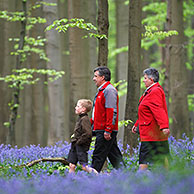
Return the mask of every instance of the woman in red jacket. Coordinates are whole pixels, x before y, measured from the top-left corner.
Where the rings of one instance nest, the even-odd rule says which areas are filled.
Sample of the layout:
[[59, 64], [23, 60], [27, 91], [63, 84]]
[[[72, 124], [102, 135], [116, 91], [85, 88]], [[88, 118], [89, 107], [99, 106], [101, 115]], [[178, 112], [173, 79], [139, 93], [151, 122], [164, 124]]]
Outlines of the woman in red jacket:
[[159, 80], [159, 72], [154, 68], [149, 68], [143, 71], [144, 77], [144, 83], [147, 88], [142, 96], [139, 101], [138, 114], [138, 119], [135, 124], [132, 128], [132, 133], [138, 133], [139, 131], [141, 143], [139, 158], [139, 170], [143, 170], [147, 169], [149, 164], [153, 164], [161, 162], [165, 165], [168, 161], [169, 152], [168, 137], [170, 133], [169, 126], [168, 115], [165, 97], [164, 91], [158, 82]]

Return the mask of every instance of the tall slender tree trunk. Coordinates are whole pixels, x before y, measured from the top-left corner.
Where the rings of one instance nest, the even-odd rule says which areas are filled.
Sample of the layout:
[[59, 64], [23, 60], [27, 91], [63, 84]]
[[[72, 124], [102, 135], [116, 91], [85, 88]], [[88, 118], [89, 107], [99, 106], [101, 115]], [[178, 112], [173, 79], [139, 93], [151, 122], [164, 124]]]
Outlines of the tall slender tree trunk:
[[[108, 17], [108, 0], [98, 0], [98, 33], [101, 34], [105, 34], [107, 37], [108, 38], [109, 18]], [[98, 66], [106, 66], [108, 61], [108, 39], [102, 38], [104, 39], [99, 39], [98, 56]]]
[[[89, 65], [93, 62], [90, 60], [90, 47], [89, 40], [87, 39], [82, 39], [82, 38], [85, 34], [86, 33], [82, 30], [75, 28], [71, 28], [69, 32], [70, 57], [70, 112], [69, 117], [70, 121], [70, 133], [72, 134], [74, 128], [76, 117], [74, 109], [76, 104], [77, 100], [81, 98], [91, 98], [91, 86], [92, 82], [91, 69], [91, 65]], [[69, 18], [82, 18], [89, 22], [88, 19], [89, 1], [87, 0], [77, 1], [73, 1], [69, 0], [68, 3], [68, 12]]]
[[[193, 55], [191, 64], [192, 66], [192, 70], [190, 71], [189, 78], [189, 94], [194, 95], [194, 57]], [[191, 136], [194, 136], [194, 110], [192, 110], [190, 111], [190, 115], [191, 131], [192, 132]], [[194, 17], [193, 15], [191, 22], [191, 26], [194, 31]], [[193, 54], [194, 52], [194, 47], [193, 49]], [[194, 98], [192, 102], [194, 103]], [[194, 40], [192, 43], [194, 44]]]
[[[65, 73], [65, 74], [61, 79], [63, 80], [64, 86], [64, 90], [62, 90], [64, 97], [64, 120], [64, 140], [69, 141], [70, 141], [70, 129], [69, 131], [70, 125], [69, 115], [70, 107], [70, 72], [69, 53], [69, 31], [65, 32], [67, 33], [60, 33], [61, 52], [62, 68], [62, 69]], [[65, 1], [58, 0], [58, 8], [59, 18], [68, 18], [68, 0], [63, 0]]]
[[[63, 81], [64, 80], [60, 79], [58, 80], [48, 84], [49, 106], [49, 136], [48, 143], [51, 144], [57, 141], [64, 139], [64, 86]], [[59, 33], [58, 33], [54, 30], [49, 30], [51, 31], [46, 32], [46, 36], [47, 40], [46, 49], [47, 56], [50, 60], [47, 64], [48, 69], [51, 69], [62, 70], [61, 54], [60, 37]], [[47, 25], [50, 25], [54, 20], [58, 19], [58, 11], [56, 6], [44, 6], [44, 11], [45, 17], [47, 20]], [[57, 3], [57, 0], [46, 0], [46, 2], [51, 3]]]
[[[164, 82], [163, 86], [166, 98], [167, 106], [168, 110], [169, 108], [169, 92], [170, 80], [169, 76], [170, 66], [170, 50], [171, 46], [170, 41], [171, 43], [171, 37], [167, 37], [166, 39], [165, 56], [164, 62], [165, 62], [164, 66], [166, 70], [165, 73]], [[166, 26], [167, 29], [165, 30], [169, 31], [171, 27], [172, 21], [172, 8], [171, 1], [168, 1], [167, 7], [167, 11]]]
[[170, 96], [171, 100], [170, 105], [170, 117], [172, 118], [172, 122], [171, 127], [172, 135], [176, 137], [177, 138], [181, 138], [182, 134], [186, 133], [188, 136], [190, 132], [189, 119], [188, 105], [187, 98], [188, 91], [187, 90], [188, 82], [187, 77], [188, 79], [188, 73], [186, 69], [185, 60], [186, 53], [185, 52], [185, 45], [183, 14], [183, 1], [175, 0], [170, 1], [172, 2], [168, 1], [171, 3], [172, 12], [171, 25], [171, 29], [176, 30], [177, 30], [179, 34], [178, 36], [174, 36], [171, 38], [170, 61]]
[[[116, 48], [119, 48], [124, 47], [128, 45], [128, 19], [129, 9], [128, 5], [125, 5], [125, 0], [117, 0], [116, 2], [115, 0], [116, 6]], [[122, 80], [126, 80], [127, 82], [127, 72], [128, 64], [127, 66], [128, 60], [128, 53], [126, 52], [121, 52], [123, 53], [119, 53], [116, 57], [116, 81]], [[122, 96], [121, 96], [119, 100], [119, 120], [124, 120], [125, 114], [126, 99], [126, 95]], [[124, 126], [119, 129], [119, 135], [118, 133], [119, 139], [123, 140], [124, 132]], [[117, 88], [120, 89], [120, 88], [121, 87]]]
[[[19, 114], [21, 115], [21, 119], [18, 119], [16, 130], [16, 141], [18, 146], [24, 146], [28, 144], [39, 144], [43, 146], [47, 145], [47, 140], [48, 134], [46, 124], [47, 126], [47, 120], [46, 118], [47, 114], [45, 110], [46, 88], [44, 84], [43, 84], [45, 80], [45, 76], [39, 76], [41, 81], [34, 85], [29, 85], [24, 88], [21, 92], [20, 98], [22, 102], [19, 109]], [[41, 69], [46, 68], [45, 61], [41, 60], [37, 54], [31, 53], [26, 63], [21, 67], [30, 68]], [[38, 36], [44, 37], [44, 25], [40, 24], [37, 24], [28, 32], [27, 36], [33, 37], [37, 39]], [[32, 16], [36, 17], [38, 16], [43, 17], [43, 12], [42, 7], [32, 11]], [[36, 3], [36, 0], [31, 0], [28, 5], [29, 8]]]
[[[128, 42], [129, 46], [128, 57], [128, 81], [127, 94], [127, 98], [125, 114], [125, 120], [131, 119], [129, 120], [135, 121], [137, 118], [138, 101], [140, 96], [140, 68], [141, 58], [140, 54], [141, 48], [141, 21], [142, 5], [142, 1], [140, 0], [131, 0], [129, 6], [129, 38]], [[131, 128], [133, 124], [131, 124], [127, 126], [129, 127], [125, 127], [124, 138], [124, 145], [128, 144], [132, 147], [136, 146], [137, 144], [137, 136], [131, 133]]]
[[[147, 49], [142, 48], [141, 51], [141, 57], [142, 55], [141, 64], [141, 72], [145, 69], [149, 67], [151, 63], [151, 60], [150, 55], [151, 55], [153, 54], [151, 49], [145, 50]], [[142, 15], [142, 20], [146, 18], [147, 16], [147, 12], [144, 12], [143, 10]], [[145, 5], [149, 4], [149, 1], [143, 1], [142, 3], [142, 7], [147, 6]]]
[[[20, 104], [20, 84], [19, 80], [16, 84], [17, 88], [16, 86], [13, 90], [12, 104], [13, 108], [12, 107], [11, 112], [9, 118], [9, 130], [7, 138], [7, 143], [12, 144], [10, 145], [15, 145], [16, 137], [15, 138], [16, 122], [18, 114], [18, 108]], [[27, 18], [27, 3], [26, 1], [22, 1], [22, 10], [24, 14], [24, 20], [21, 21], [20, 37], [18, 49], [21, 50], [23, 50], [25, 43], [26, 30]], [[16, 62], [15, 69], [17, 69], [21, 68], [22, 62], [22, 55], [20, 54], [16, 56]]]
[[[13, 64], [17, 64], [16, 63], [15, 57], [11, 57], [10, 54], [13, 48], [13, 44], [9, 42], [9, 38], [12, 37], [16, 37], [20, 34], [19, 33], [15, 31], [16, 25], [14, 22], [11, 26], [9, 22], [8, 22], [2, 19], [0, 19], [0, 68], [0, 72], [1, 76], [5, 76], [10, 73], [12, 68], [13, 68]], [[1, 95], [0, 102], [0, 112], [2, 113], [0, 117], [0, 144], [5, 143], [7, 138], [6, 138], [8, 134], [8, 130], [4, 125], [5, 122], [8, 122], [9, 114], [10, 110], [9, 109], [8, 104], [11, 100], [11, 89], [8, 89], [6, 83], [1, 81], [0, 84], [0, 91]], [[10, 0], [1, 0], [0, 3], [0, 10], [7, 10], [11, 11], [15, 10], [15, 4]]]
[[[94, 38], [90, 38], [89, 41], [89, 50], [90, 70], [90, 76], [88, 81], [91, 82], [94, 73], [93, 71], [94, 69], [97, 65], [98, 56], [97, 55], [97, 40]], [[89, 1], [88, 4], [89, 2], [88, 6], [91, 8], [88, 11], [88, 21], [92, 23], [93, 25], [97, 26], [97, 20], [96, 22], [97, 12], [97, 5], [96, 1]], [[90, 93], [91, 95], [91, 99], [93, 99], [96, 93], [96, 85], [93, 83], [91, 83], [91, 89]], [[90, 111], [89, 115], [90, 113], [90, 117], [91, 116], [91, 112]]]

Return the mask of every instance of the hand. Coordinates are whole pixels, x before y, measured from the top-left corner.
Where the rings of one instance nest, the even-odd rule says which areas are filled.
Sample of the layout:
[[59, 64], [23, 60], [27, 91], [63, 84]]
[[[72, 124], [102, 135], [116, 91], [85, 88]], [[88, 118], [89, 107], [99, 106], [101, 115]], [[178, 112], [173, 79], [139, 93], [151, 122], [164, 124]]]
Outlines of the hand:
[[108, 142], [111, 138], [111, 134], [104, 132], [104, 137]]
[[132, 133], [136, 133], [137, 131], [137, 127], [134, 125], [132, 128]]
[[162, 131], [164, 135], [169, 136], [170, 132], [171, 131], [167, 128], [165, 129], [162, 130]]

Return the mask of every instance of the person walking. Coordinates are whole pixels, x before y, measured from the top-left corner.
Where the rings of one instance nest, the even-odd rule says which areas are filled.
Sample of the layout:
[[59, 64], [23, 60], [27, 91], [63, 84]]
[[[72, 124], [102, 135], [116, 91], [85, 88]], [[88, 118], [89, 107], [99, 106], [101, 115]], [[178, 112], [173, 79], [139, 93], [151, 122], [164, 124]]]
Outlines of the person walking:
[[75, 113], [79, 116], [75, 125], [74, 132], [71, 138], [71, 148], [69, 152], [67, 161], [69, 162], [69, 173], [75, 173], [75, 169], [78, 161], [82, 167], [83, 170], [89, 173], [93, 172], [97, 174], [98, 172], [94, 169], [88, 166], [88, 151], [90, 147], [90, 144], [92, 140], [92, 132], [90, 120], [87, 113], [92, 109], [92, 101], [87, 99], [79, 99], [75, 108]]
[[93, 130], [93, 133], [96, 137], [95, 148], [93, 152], [92, 162], [91, 166], [99, 172], [101, 171], [107, 156], [114, 168], [118, 169], [120, 167], [125, 165], [122, 156], [120, 149], [119, 149], [117, 144], [118, 122], [118, 101], [119, 103], [118, 93], [115, 87], [110, 83], [111, 77], [111, 73], [108, 67], [104, 66], [100, 66], [94, 69], [94, 75], [93, 80], [97, 86], [98, 90], [93, 103], [93, 108], [91, 122]]
[[144, 70], [143, 75], [144, 73], [144, 79], [143, 81], [146, 87], [146, 89], [139, 101], [138, 112], [138, 119], [135, 124], [132, 128], [132, 133], [140, 133], [140, 139], [141, 143], [139, 157], [139, 170], [147, 170], [149, 165], [156, 164], [164, 165], [164, 167], [168, 168], [168, 158], [170, 157], [169, 150], [168, 137], [170, 133], [169, 126], [169, 122], [167, 108], [164, 91], [160, 84], [158, 83], [159, 79], [159, 73], [157, 69], [153, 68], [149, 68]]

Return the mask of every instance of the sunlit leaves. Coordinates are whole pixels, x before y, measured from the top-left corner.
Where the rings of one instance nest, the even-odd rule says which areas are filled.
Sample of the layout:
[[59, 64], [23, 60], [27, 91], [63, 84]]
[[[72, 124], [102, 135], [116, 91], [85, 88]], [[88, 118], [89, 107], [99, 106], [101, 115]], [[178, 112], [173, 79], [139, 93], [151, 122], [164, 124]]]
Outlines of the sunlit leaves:
[[178, 32], [175, 30], [165, 31], [161, 31], [155, 26], [145, 26], [145, 28], [146, 32], [142, 35], [146, 38], [153, 39], [165, 39], [167, 37], [175, 35], [178, 35]]
[[48, 31], [52, 29], [54, 29], [59, 32], [63, 32], [65, 33], [70, 28], [74, 28], [76, 27], [83, 30], [88, 31], [88, 35], [86, 35], [82, 38], [93, 37], [100, 39], [107, 38], [106, 35], [103, 34], [101, 35], [97, 33], [97, 29], [93, 24], [85, 22], [85, 20], [84, 19], [74, 18], [70, 19], [62, 18], [64, 19], [56, 20], [51, 24], [52, 25], [47, 26], [46, 31]]
[[57, 4], [55, 3], [48, 3], [43, 1], [40, 1], [36, 2], [36, 4], [30, 7], [32, 8], [28, 9], [31, 11], [31, 10], [39, 8], [43, 5], [48, 6], [57, 6]]
[[123, 126], [127, 126], [131, 123], [135, 123], [131, 120], [121, 120], [120, 122], [119, 120], [118, 126], [119, 124], [119, 128]]
[[[146, 50], [155, 43], [160, 44], [159, 41], [160, 40], [162, 40], [166, 38], [174, 35], [178, 35], [178, 32], [176, 30], [164, 31], [159, 30], [157, 26], [145, 26], [145, 31], [142, 35], [142, 48], [146, 49]], [[161, 44], [160, 46], [162, 46]]]
[[190, 94], [188, 95], [188, 99], [189, 111], [190, 111], [194, 112], [194, 94]]
[[[13, 74], [5, 76], [6, 77], [0, 77], [0, 81], [4, 81], [7, 83], [9, 83], [9, 87], [12, 88], [16, 88], [23, 89], [24, 85], [32, 85], [37, 83], [40, 79], [38, 76], [43, 75], [47, 75], [49, 81], [52, 82], [60, 78], [64, 75], [64, 71], [58, 71], [51, 69], [30, 69], [24, 68], [15, 70], [17, 69], [12, 70], [13, 72]], [[49, 82], [43, 82], [46, 84]]]

